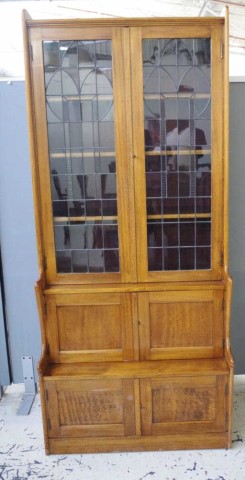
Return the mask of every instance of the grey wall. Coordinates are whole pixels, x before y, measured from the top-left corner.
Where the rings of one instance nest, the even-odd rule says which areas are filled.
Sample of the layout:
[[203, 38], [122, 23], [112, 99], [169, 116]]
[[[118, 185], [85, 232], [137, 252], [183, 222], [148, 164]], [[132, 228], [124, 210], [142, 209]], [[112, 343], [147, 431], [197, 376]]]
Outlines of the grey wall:
[[[13, 82], [10, 86], [5, 82], [0, 82], [0, 239], [1, 243], [7, 314], [11, 358], [14, 382], [23, 382], [21, 363], [21, 355], [32, 355], [36, 366], [40, 353], [40, 332], [33, 287], [38, 276], [30, 165], [28, 145], [24, 82]], [[232, 348], [236, 363], [236, 373], [245, 373], [245, 324], [244, 320], [245, 304], [245, 151], [245, 83], [232, 83], [230, 87], [230, 271], [234, 280], [233, 300], [231, 324], [232, 340]]]
[[233, 278], [233, 296], [232, 307], [231, 330], [231, 335], [233, 354], [235, 358], [236, 370], [236, 374], [245, 374], [245, 83], [230, 83], [230, 188], [229, 239], [229, 253], [230, 272]]
[[14, 382], [23, 382], [21, 355], [33, 355], [35, 364], [40, 355], [40, 336], [34, 291], [34, 282], [38, 276], [36, 247], [31, 179], [28, 143], [25, 98], [25, 87], [24, 82], [14, 82], [10, 84], [1, 81], [0, 86], [0, 236], [6, 308], [8, 326], [10, 355]]
[[[0, 291], [0, 386], [7, 385], [10, 383], [10, 375], [8, 362], [7, 343], [5, 328], [3, 307], [2, 296], [1, 288]], [[0, 281], [0, 288], [1, 286], [1, 279]]]

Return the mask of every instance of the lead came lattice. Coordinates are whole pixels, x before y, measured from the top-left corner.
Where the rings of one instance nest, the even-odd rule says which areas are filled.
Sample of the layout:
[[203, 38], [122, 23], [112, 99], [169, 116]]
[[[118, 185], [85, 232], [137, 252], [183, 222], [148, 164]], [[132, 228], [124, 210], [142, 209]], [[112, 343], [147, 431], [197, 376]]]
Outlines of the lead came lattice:
[[57, 269], [58, 273], [119, 272], [119, 256], [116, 178], [116, 167], [114, 137], [113, 95], [111, 40], [87, 40], [85, 41], [43, 41], [43, 50], [45, 72], [46, 100], [50, 165]]
[[169, 270], [194, 270], [211, 268], [211, 119], [210, 52], [211, 44], [209, 38], [185, 39], [143, 39], [144, 110], [145, 120], [146, 182], [148, 247], [148, 267], [150, 271]]

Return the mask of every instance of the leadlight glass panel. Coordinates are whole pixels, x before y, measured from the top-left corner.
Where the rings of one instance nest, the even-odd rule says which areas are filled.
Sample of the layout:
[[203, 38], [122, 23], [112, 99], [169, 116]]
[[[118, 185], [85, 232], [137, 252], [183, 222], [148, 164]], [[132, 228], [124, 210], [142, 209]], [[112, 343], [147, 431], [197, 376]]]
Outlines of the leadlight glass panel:
[[211, 86], [210, 82], [211, 76], [210, 54], [211, 43], [209, 38], [184, 38], [182, 39], [143, 39], [144, 110], [145, 132], [146, 205], [147, 210], [148, 267], [150, 271], [211, 269]]
[[112, 70], [112, 48], [110, 40], [88, 40], [84, 41], [43, 41], [43, 50], [50, 166], [57, 273], [119, 272], [119, 254], [116, 175], [116, 160], [115, 155]]

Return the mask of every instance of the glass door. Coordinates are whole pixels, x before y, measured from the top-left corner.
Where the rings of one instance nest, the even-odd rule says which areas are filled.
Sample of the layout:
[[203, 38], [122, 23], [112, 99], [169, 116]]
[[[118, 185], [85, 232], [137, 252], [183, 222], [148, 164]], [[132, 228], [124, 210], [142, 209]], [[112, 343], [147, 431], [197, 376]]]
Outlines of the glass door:
[[179, 279], [216, 278], [220, 275], [220, 270], [222, 199], [222, 133], [221, 129], [222, 107], [220, 92], [222, 92], [222, 82], [218, 80], [221, 72], [221, 59], [214, 65], [220, 43], [199, 29], [182, 29], [181, 37], [164, 36], [164, 28], [157, 27], [155, 32], [152, 28], [148, 37], [147, 29], [143, 29], [135, 37], [135, 43], [140, 44], [141, 56], [141, 96], [140, 105], [135, 112], [135, 121], [144, 126], [140, 132], [140, 137], [135, 139], [134, 147], [137, 152], [135, 165], [136, 177], [142, 184], [136, 196], [137, 207], [137, 230], [139, 234], [138, 249], [138, 267], [141, 280]]
[[[38, 113], [39, 131], [44, 125], [47, 132], [46, 146], [40, 145], [39, 152], [39, 168], [42, 183], [43, 206], [47, 215], [43, 222], [48, 222], [50, 232], [44, 230], [44, 240], [48, 254], [48, 268], [51, 278], [61, 279], [70, 275], [71, 282], [77, 281], [87, 283], [97, 281], [108, 282], [133, 280], [135, 263], [132, 251], [134, 245], [128, 242], [127, 231], [134, 231], [132, 202], [129, 195], [125, 195], [125, 174], [128, 189], [133, 181], [132, 171], [133, 167], [128, 149], [126, 118], [124, 107], [127, 93], [122, 84], [121, 71], [125, 69], [124, 56], [120, 56], [122, 40], [126, 42], [122, 29], [113, 32], [112, 28], [107, 28], [81, 29], [76, 37], [71, 29], [57, 30], [56, 34], [46, 31], [41, 43], [41, 50], [34, 52], [34, 60], [40, 56], [44, 67], [40, 71], [39, 85], [43, 82], [43, 100], [45, 104], [45, 111]], [[45, 158], [40, 153], [46, 147]], [[36, 91], [37, 103], [40, 92]], [[47, 200], [43, 197], [46, 188]], [[123, 129], [123, 139], [119, 129]], [[51, 205], [46, 210], [44, 204]]]

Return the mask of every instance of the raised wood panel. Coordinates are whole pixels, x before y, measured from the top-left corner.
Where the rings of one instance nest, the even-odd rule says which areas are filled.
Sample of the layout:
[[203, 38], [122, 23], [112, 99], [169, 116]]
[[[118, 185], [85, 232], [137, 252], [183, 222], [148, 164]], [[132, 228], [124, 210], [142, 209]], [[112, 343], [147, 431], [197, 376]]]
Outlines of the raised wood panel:
[[50, 345], [50, 355], [53, 361], [72, 362], [80, 361], [131, 360], [134, 358], [134, 339], [133, 330], [136, 326], [135, 324], [133, 328], [132, 301], [131, 295], [126, 293], [97, 294], [89, 293], [91, 294], [67, 295], [56, 295], [47, 297], [47, 302], [49, 318], [48, 335], [48, 341]]
[[135, 420], [134, 385], [133, 380], [127, 379], [110, 379], [105, 380], [69, 381], [57, 381], [45, 383], [46, 399], [48, 417], [49, 437], [61, 437], [78, 436], [83, 437], [133, 435], [135, 434]]
[[122, 413], [122, 396], [121, 391], [89, 391], [75, 392], [67, 390], [58, 392], [58, 398], [60, 417], [60, 422], [61, 426], [66, 425], [87, 425], [106, 424], [110, 423], [114, 424], [118, 424], [122, 423], [123, 416]]
[[200, 358], [220, 356], [223, 354], [223, 340], [224, 336], [222, 303], [223, 301], [223, 292], [218, 292], [211, 290], [207, 291], [151, 292], [144, 294], [139, 294], [139, 313], [140, 351], [141, 359], [182, 358], [189, 358], [193, 357]]
[[86, 305], [84, 306], [67, 306], [57, 307], [57, 313], [59, 337], [59, 343], [61, 351], [74, 350], [90, 350], [113, 349], [122, 349], [122, 330], [120, 310], [120, 305]]
[[150, 342], [151, 348], [181, 347], [202, 346], [207, 346], [212, 344], [213, 321], [212, 314], [212, 303], [208, 301], [205, 305], [201, 302], [192, 303], [184, 302], [183, 303], [155, 304], [150, 305]]
[[173, 380], [169, 379], [148, 379], [141, 380], [141, 392], [142, 412], [141, 416], [142, 426], [142, 434], [147, 435], [174, 434], [199, 431], [200, 432], [224, 432], [227, 428], [226, 416], [227, 406], [226, 395], [227, 377], [212, 376], [204, 378], [200, 376], [198, 377], [187, 378], [180, 377]]
[[200, 387], [200, 380], [193, 379], [191, 383], [189, 379], [184, 379], [184, 382], [174, 383], [168, 384], [163, 387], [163, 384], [157, 385], [154, 381], [152, 386], [153, 388], [152, 400], [153, 410], [153, 423], [178, 422], [203, 421], [210, 421], [215, 419], [216, 380], [214, 376], [203, 380]]

